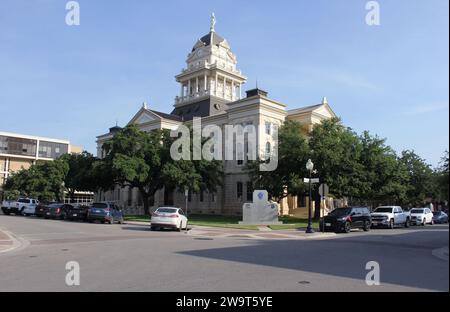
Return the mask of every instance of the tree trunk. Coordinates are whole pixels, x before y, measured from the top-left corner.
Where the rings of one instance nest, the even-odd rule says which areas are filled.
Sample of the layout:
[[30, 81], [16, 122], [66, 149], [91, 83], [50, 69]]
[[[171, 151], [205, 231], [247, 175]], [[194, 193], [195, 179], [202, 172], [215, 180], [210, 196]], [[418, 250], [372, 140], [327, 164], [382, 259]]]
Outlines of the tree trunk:
[[150, 197], [149, 193], [144, 191], [145, 190], [140, 189], [141, 196], [142, 196], [144, 212], [145, 215], [150, 215], [149, 202], [149, 197]]

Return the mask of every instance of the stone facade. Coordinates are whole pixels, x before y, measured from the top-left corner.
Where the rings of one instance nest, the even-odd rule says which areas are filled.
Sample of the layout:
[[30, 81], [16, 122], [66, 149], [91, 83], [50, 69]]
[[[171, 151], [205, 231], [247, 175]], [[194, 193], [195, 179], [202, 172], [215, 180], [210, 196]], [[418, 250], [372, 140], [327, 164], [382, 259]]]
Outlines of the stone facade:
[[[237, 60], [226, 40], [216, 33], [212, 26], [210, 32], [197, 41], [187, 59], [187, 68], [175, 77], [181, 88], [180, 95], [176, 97], [173, 111], [169, 114], [151, 110], [145, 102], [128, 124], [137, 124], [143, 131], [151, 131], [155, 129], [166, 129], [175, 130], [182, 124], [192, 124], [194, 118], [201, 118], [202, 127], [209, 125], [218, 125], [224, 134], [226, 125], [251, 125], [256, 126], [257, 154], [262, 155], [274, 145], [273, 131], [288, 119], [296, 120], [303, 124], [305, 133], [311, 131], [313, 125], [325, 119], [335, 117], [325, 97], [320, 104], [286, 111], [286, 105], [269, 98], [267, 92], [257, 89], [246, 91], [246, 97], [242, 97], [242, 86], [246, 82], [246, 78], [237, 67]], [[249, 184], [249, 177], [243, 170], [247, 161], [244, 156], [244, 161], [234, 160], [224, 160], [225, 175], [222, 188], [214, 194], [206, 193], [188, 195], [188, 208], [191, 213], [241, 215], [243, 203], [251, 202], [253, 190]], [[115, 191], [97, 193], [97, 200], [116, 201], [128, 214], [139, 214], [143, 212], [142, 201], [137, 191], [117, 188]], [[151, 201], [152, 210], [164, 205], [172, 205], [184, 208], [186, 204], [185, 193], [177, 192], [170, 194], [161, 189]], [[104, 156], [102, 146], [105, 141], [111, 138], [118, 129], [114, 127], [107, 133], [97, 137], [97, 151], [99, 158]], [[281, 204], [281, 214], [291, 214], [300, 202], [296, 199], [285, 199]]]

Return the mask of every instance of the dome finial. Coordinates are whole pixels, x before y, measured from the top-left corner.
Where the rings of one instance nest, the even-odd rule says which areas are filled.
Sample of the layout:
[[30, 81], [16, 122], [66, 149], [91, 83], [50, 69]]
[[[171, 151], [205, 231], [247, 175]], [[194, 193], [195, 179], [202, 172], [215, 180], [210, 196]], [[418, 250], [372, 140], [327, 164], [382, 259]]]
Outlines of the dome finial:
[[142, 106], [144, 109], [148, 109], [148, 105], [146, 101], [144, 101], [142, 105]]
[[328, 102], [327, 97], [323, 97], [322, 102], [322, 104], [325, 104], [323, 105], [328, 104]]
[[216, 19], [214, 11], [211, 15], [211, 19], [210, 30], [211, 32], [215, 32], [215, 29]]

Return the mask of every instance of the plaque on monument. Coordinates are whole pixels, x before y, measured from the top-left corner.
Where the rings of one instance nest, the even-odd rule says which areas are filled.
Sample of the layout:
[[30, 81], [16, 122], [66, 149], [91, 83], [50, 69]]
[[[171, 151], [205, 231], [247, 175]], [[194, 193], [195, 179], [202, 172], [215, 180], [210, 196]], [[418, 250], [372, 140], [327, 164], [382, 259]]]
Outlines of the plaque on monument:
[[243, 204], [243, 221], [239, 222], [239, 224], [248, 225], [262, 225], [283, 224], [278, 219], [279, 208], [277, 203], [271, 202], [268, 201], [268, 195], [267, 191], [263, 190], [255, 190], [253, 193], [253, 203], [247, 203]]

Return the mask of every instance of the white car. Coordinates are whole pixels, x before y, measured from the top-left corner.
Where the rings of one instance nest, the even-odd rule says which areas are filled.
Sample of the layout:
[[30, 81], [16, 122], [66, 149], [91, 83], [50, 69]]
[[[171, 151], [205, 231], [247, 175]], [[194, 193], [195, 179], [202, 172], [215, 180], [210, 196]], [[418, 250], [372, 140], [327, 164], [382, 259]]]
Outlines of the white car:
[[387, 227], [393, 230], [395, 226], [400, 226], [409, 227], [410, 223], [410, 219], [408, 214], [403, 212], [402, 208], [399, 206], [381, 206], [377, 207], [371, 215], [372, 219], [372, 227], [380, 227], [378, 226]]
[[433, 225], [434, 224], [432, 211], [428, 208], [414, 208], [410, 210], [411, 222], [412, 224], [426, 226], [424, 225], [429, 224]]
[[151, 221], [151, 230], [153, 230], [165, 228], [169, 228], [176, 229], [180, 231], [183, 229], [187, 229], [188, 220], [184, 213], [182, 209], [174, 207], [160, 207], [152, 214]]

